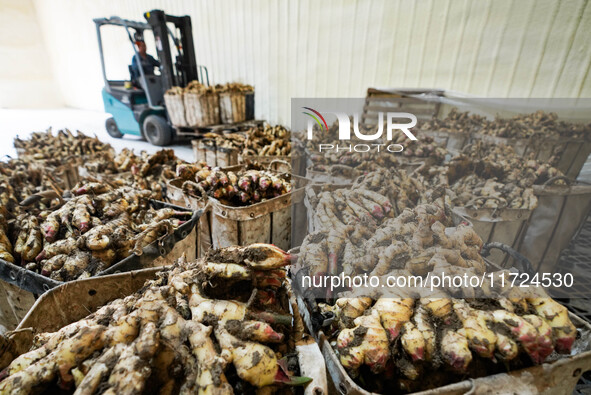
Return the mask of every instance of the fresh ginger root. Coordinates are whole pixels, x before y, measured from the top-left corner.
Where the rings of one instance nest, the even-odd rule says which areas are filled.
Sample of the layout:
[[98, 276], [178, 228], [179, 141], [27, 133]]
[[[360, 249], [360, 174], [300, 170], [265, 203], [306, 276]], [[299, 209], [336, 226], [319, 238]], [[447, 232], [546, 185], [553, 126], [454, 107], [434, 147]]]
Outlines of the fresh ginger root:
[[138, 335], [139, 331], [140, 319], [137, 313], [134, 312], [120, 318], [116, 321], [114, 326], [110, 326], [105, 333], [106, 340], [107, 345], [111, 346], [120, 343], [129, 343], [135, 339]]
[[477, 266], [480, 271], [483, 272], [485, 268], [484, 260], [480, 254], [480, 250], [483, 246], [483, 242], [482, 240], [471, 226], [463, 225], [459, 225], [454, 233], [450, 237], [453, 248], [459, 250], [461, 254], [465, 259], [474, 261], [476, 261], [469, 266]]
[[70, 373], [70, 369], [80, 363], [88, 357], [95, 351], [103, 347], [105, 327], [101, 325], [95, 325], [88, 327], [84, 327], [73, 337], [65, 340], [60, 343], [53, 352], [22, 370], [8, 377], [0, 383], [0, 393], [30, 393], [34, 386], [51, 381], [59, 374], [63, 385], [72, 382], [73, 378]]
[[269, 348], [260, 344], [248, 341], [243, 341], [233, 336], [226, 330], [219, 327], [215, 331], [215, 335], [222, 349], [222, 357], [229, 363], [233, 363], [239, 377], [257, 387], [263, 387], [274, 383], [278, 370], [278, 362], [274, 352]]
[[372, 372], [379, 373], [383, 371], [390, 355], [388, 336], [380, 321], [380, 316], [377, 310], [372, 309], [370, 314], [361, 316], [354, 320], [355, 327], [342, 330], [339, 334], [337, 340], [337, 346], [339, 351], [341, 364], [354, 376], [360, 367], [364, 364], [369, 366]]
[[399, 266], [398, 261], [403, 262], [408, 258], [410, 254], [410, 250], [408, 246], [404, 242], [396, 241], [385, 249], [384, 253], [380, 255], [377, 263], [370, 274], [372, 276], [381, 276], [383, 275], [393, 268]]
[[548, 323], [545, 319], [539, 316], [535, 315], [526, 315], [522, 317], [533, 326], [536, 330], [538, 335], [536, 341], [537, 347], [537, 355], [540, 363], [544, 361], [554, 350], [552, 329]]
[[199, 266], [203, 272], [204, 276], [208, 279], [218, 277], [230, 280], [247, 280], [251, 278], [252, 274], [251, 270], [248, 268], [239, 264], [233, 263], [225, 263], [203, 262]]
[[401, 337], [401, 342], [402, 348], [406, 351], [413, 361], [417, 361], [425, 359], [425, 339], [422, 333], [417, 328], [415, 324], [410, 321], [403, 324], [403, 333]]
[[230, 320], [226, 322], [225, 327], [231, 334], [242, 339], [264, 343], [279, 343], [283, 341], [284, 335], [275, 331], [269, 323], [251, 320], [240, 321], [236, 320]]
[[421, 289], [420, 292], [421, 295], [420, 304], [435, 317], [441, 319], [445, 321], [451, 314], [453, 310], [453, 304], [451, 299], [448, 294], [443, 291], [439, 289], [434, 289], [432, 292], [428, 289]]
[[207, 316], [212, 316], [223, 322], [230, 320], [241, 320], [245, 319], [247, 306], [243, 303], [230, 300], [214, 300], [202, 297], [196, 285], [192, 285], [192, 293], [189, 299], [189, 304], [192, 314], [193, 320], [203, 323]]
[[223, 323], [229, 320], [234, 320], [255, 319], [271, 323], [280, 323], [290, 325], [292, 316], [276, 314], [268, 312], [256, 312], [248, 310], [247, 304], [232, 300], [214, 300], [203, 297], [199, 292], [197, 285], [193, 284], [191, 287], [192, 293], [189, 299], [189, 306], [192, 313], [193, 320], [200, 322], [204, 322], [208, 319], [215, 319], [220, 322]]
[[456, 247], [464, 247], [460, 249], [465, 249], [471, 247], [478, 251], [482, 248], [483, 244], [482, 240], [474, 230], [471, 226], [461, 224], [457, 227], [456, 231], [452, 234], [451, 239], [452, 245]]
[[523, 318], [513, 313], [503, 310], [497, 310], [493, 312], [494, 322], [501, 324], [510, 331], [513, 336], [521, 345], [536, 364], [543, 362], [543, 361], [538, 354], [538, 345], [537, 343], [538, 333], [534, 326]]
[[552, 329], [554, 334], [556, 351], [560, 353], [569, 353], [576, 338], [577, 334], [576, 328], [572, 323], [568, 315], [568, 310], [550, 297], [546, 295], [546, 297], [527, 298], [527, 300], [534, 308], [539, 316], [546, 320]]
[[141, 393], [145, 387], [146, 381], [150, 375], [151, 371], [149, 361], [156, 352], [158, 348], [160, 339], [160, 335], [155, 324], [151, 322], [141, 328], [140, 332], [136, 340], [122, 351], [118, 360], [114, 367], [108, 381], [109, 387], [104, 394], [134, 394]]
[[216, 352], [213, 342], [210, 337], [212, 329], [194, 321], [186, 321], [184, 326], [189, 332], [188, 339], [191, 345], [191, 350], [198, 362], [195, 386], [200, 394], [232, 394], [232, 389], [223, 372], [224, 361]]
[[[499, 303], [507, 310], [513, 312], [517, 308], [523, 311], [528, 311], [528, 304], [524, 294], [520, 288], [511, 286], [510, 282], [503, 282], [504, 279], [510, 278], [511, 270], [500, 270], [490, 274], [494, 276], [492, 283], [487, 274], [483, 283], [482, 289], [485, 296], [490, 297], [499, 298]], [[507, 305], [507, 301], [514, 305], [511, 307], [504, 307]], [[502, 283], [506, 284], [504, 288], [499, 287]]]
[[48, 359], [43, 359], [38, 362], [31, 365], [25, 369], [10, 376], [1, 382], [0, 383], [0, 394], [27, 394], [31, 393], [34, 387], [40, 384], [49, 383], [55, 379], [58, 369], [57, 363], [53, 357]]
[[[94, 325], [100, 319], [110, 316], [112, 312], [124, 303], [124, 299], [117, 299], [110, 304], [101, 308], [87, 318], [68, 325], [55, 332], [40, 337], [41, 342], [40, 347], [27, 353], [23, 354], [12, 361], [10, 365], [0, 374], [0, 376], [10, 376], [28, 367], [46, 356], [53, 351], [60, 343], [74, 335], [84, 327]], [[108, 338], [107, 332], [104, 337]]]
[[448, 249], [452, 247], [452, 242], [449, 238], [445, 233], [446, 226], [439, 221], [435, 221], [431, 226], [431, 231], [433, 232], [433, 236], [435, 244], [439, 245], [441, 248]]
[[291, 264], [291, 256], [287, 253], [274, 245], [261, 243], [256, 243], [246, 246], [234, 246], [212, 251], [207, 255], [208, 261], [218, 262], [239, 263], [244, 263], [248, 266], [255, 269], [266, 270], [276, 269]]
[[349, 327], [353, 326], [353, 321], [358, 317], [362, 315], [371, 305], [373, 301], [370, 297], [344, 297], [337, 299], [335, 304], [339, 307], [340, 314], [340, 318], [339, 323], [344, 327]]
[[433, 357], [435, 354], [437, 346], [436, 338], [436, 334], [432, 324], [429, 320], [429, 316], [426, 309], [421, 305], [415, 309], [414, 319], [416, 326], [417, 330], [420, 331], [425, 343], [424, 354], [425, 360], [432, 361]]
[[328, 232], [324, 230], [323, 231], [311, 233], [307, 235], [301, 246], [298, 260], [300, 265], [304, 265], [308, 269], [309, 275], [314, 276], [323, 275], [328, 272], [329, 262], [327, 239]]
[[[179, 262], [170, 270], [164, 270], [132, 296], [115, 300], [84, 319], [63, 328], [56, 332], [38, 334], [33, 343], [34, 350], [15, 359], [0, 375], [0, 393], [33, 393], [52, 390], [56, 384], [64, 390], [75, 390], [78, 395], [100, 392], [108, 395], [153, 392], [155, 387], [160, 394], [180, 393], [229, 394], [247, 382], [262, 389], [260, 393], [277, 390], [282, 385], [304, 385], [312, 379], [292, 376], [287, 365], [293, 361], [294, 339], [299, 338], [291, 328], [293, 319], [283, 302], [285, 296], [291, 296], [285, 281], [285, 268], [255, 269], [247, 264], [215, 262], [200, 260], [196, 262]], [[220, 300], [208, 299], [200, 288], [204, 281], [219, 273], [233, 277], [233, 269], [243, 272], [245, 268], [253, 278], [269, 274], [273, 281], [264, 283], [265, 289], [252, 288], [238, 291], [243, 293], [235, 300]], [[264, 310], [260, 295], [265, 292], [279, 302], [272, 309]], [[231, 361], [236, 370], [229, 382], [224, 373]], [[259, 263], [269, 258], [269, 254], [261, 261], [254, 252], [240, 249], [241, 253], [246, 254]], [[222, 354], [212, 339], [214, 329]], [[278, 324], [277, 332], [269, 323]], [[275, 284], [276, 280], [281, 282], [280, 287]], [[278, 359], [287, 354], [288, 358]], [[258, 306], [251, 310], [250, 305]]]
[[403, 325], [410, 320], [413, 311], [414, 299], [410, 298], [389, 298], [381, 297], [376, 302], [373, 307], [374, 310], [378, 312], [383, 326], [387, 331], [389, 339], [393, 342], [399, 335]]
[[468, 340], [463, 329], [456, 331], [450, 330], [446, 332], [441, 341], [441, 353], [444, 361], [454, 369], [460, 372], [465, 372], [472, 359], [472, 354], [469, 348]]
[[96, 325], [83, 328], [75, 336], [60, 343], [53, 353], [48, 356], [49, 359], [54, 354], [59, 371], [62, 382], [69, 382], [74, 379], [69, 372], [71, 368], [79, 364], [97, 350], [101, 349], [104, 345], [105, 339], [105, 327], [101, 325]]
[[106, 351], [98, 358], [86, 374], [82, 380], [76, 387], [75, 395], [94, 394], [96, 391], [101, 381], [111, 372], [112, 368], [118, 360], [121, 353], [127, 346], [124, 344], [117, 344]]
[[339, 256], [341, 256], [344, 248], [347, 237], [346, 229], [342, 228], [332, 228], [329, 232], [327, 237], [326, 244], [328, 252], [328, 260], [327, 273], [330, 275], [338, 275], [338, 264]]
[[431, 223], [427, 215], [422, 215], [421, 210], [426, 207], [426, 205], [418, 206], [416, 210], [418, 214], [418, 225], [417, 229], [414, 233], [412, 238], [409, 243], [411, 247], [415, 250], [423, 250], [433, 246], [434, 241], [434, 237], [433, 233], [431, 229]]
[[454, 299], [453, 307], [459, 319], [461, 320], [465, 334], [468, 339], [470, 347], [481, 356], [485, 358], [492, 358], [497, 340], [496, 335], [493, 331], [488, 328], [487, 322], [492, 320], [492, 315], [487, 312], [473, 309], [464, 301], [460, 300]]
[[497, 336], [496, 349], [499, 354], [503, 360], [508, 361], [513, 359], [518, 356], [519, 350], [517, 343], [509, 337], [503, 334], [497, 332], [496, 335]]

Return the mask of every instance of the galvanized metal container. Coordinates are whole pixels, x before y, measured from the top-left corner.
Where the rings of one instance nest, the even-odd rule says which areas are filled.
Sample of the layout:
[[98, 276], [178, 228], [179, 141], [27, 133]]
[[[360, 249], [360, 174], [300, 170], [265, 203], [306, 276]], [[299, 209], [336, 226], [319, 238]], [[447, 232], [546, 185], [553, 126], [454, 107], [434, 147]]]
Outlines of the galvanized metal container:
[[[574, 356], [565, 357], [557, 361], [512, 372], [492, 375], [480, 378], [467, 380], [425, 391], [415, 392], [416, 395], [441, 395], [472, 394], [488, 394], [495, 393], [500, 394], [519, 393], [556, 395], [560, 394], [571, 395], [582, 373], [591, 368], [591, 352], [587, 346], [583, 352]], [[318, 338], [326, 363], [327, 369], [335, 386], [342, 394], [355, 395], [365, 395], [370, 394], [351, 379], [340, 363], [338, 357], [322, 332]], [[591, 330], [591, 324], [570, 313], [571, 321], [588, 337]], [[585, 341], [579, 339], [579, 343]]]
[[[161, 268], [151, 268], [106, 276], [101, 278], [92, 278], [74, 281], [55, 288], [41, 296], [27, 314], [15, 332], [11, 334], [10, 338], [14, 345], [13, 352], [0, 355], [0, 369], [5, 368], [14, 358], [30, 350], [35, 334], [43, 332], [54, 332], [65, 326], [84, 318], [104, 305], [116, 299], [130, 295], [139, 290], [147, 281], [155, 278]], [[317, 344], [305, 339], [294, 339], [301, 373], [314, 380], [306, 387], [304, 394], [309, 395], [323, 395], [328, 394], [327, 383], [324, 362]], [[302, 320], [297, 311], [297, 306], [294, 301], [294, 320]], [[288, 297], [293, 298], [290, 289], [288, 289]]]
[[418, 132], [418, 136], [427, 136], [432, 137], [435, 143], [444, 148], [445, 148], [452, 153], [457, 154], [470, 142], [471, 136], [469, 133], [456, 133], [445, 131], [430, 131], [426, 130]]
[[[0, 324], [9, 330], [14, 329], [35, 301], [36, 297], [64, 283], [41, 275], [9, 262], [0, 259], [0, 311]], [[195, 227], [203, 211], [196, 211], [190, 220], [183, 224], [172, 234], [160, 241], [156, 241], [145, 247], [141, 256], [131, 255], [97, 274], [99, 276], [134, 270], [154, 266], [168, 266], [185, 253], [187, 259], [194, 259], [196, 255], [195, 243], [196, 235]], [[169, 207], [180, 209], [184, 208], [160, 202], [153, 201], [154, 207]]]
[[582, 226], [591, 212], [591, 185], [552, 185], [555, 181], [561, 179], [569, 184], [573, 182], [561, 176], [550, 180], [544, 186], [534, 186], [534, 193], [538, 200], [538, 204], [531, 217], [518, 246], [517, 250], [529, 259], [535, 271], [545, 273], [554, 273], [557, 269], [560, 253], [566, 248]]
[[[484, 243], [495, 242], [499, 242], [515, 249], [517, 249], [527, 227], [528, 222], [533, 210], [525, 209], [497, 208], [499, 209], [485, 208], [455, 207], [452, 211], [456, 214], [469, 220], [472, 224], [474, 229]], [[505, 266], [509, 257], [504, 253], [494, 249], [488, 259], [500, 266]]]
[[497, 144], [501, 144], [513, 147], [517, 154], [523, 157], [530, 156], [542, 163], [547, 163], [552, 156], [558, 156], [558, 161], [555, 167], [562, 171], [568, 178], [576, 179], [589, 155], [591, 154], [591, 142], [579, 139], [568, 138], [554, 139], [533, 138], [529, 139], [506, 138], [486, 135], [477, 133], [473, 133], [471, 137], [472, 142], [480, 140], [490, 143]]
[[196, 197], [185, 194], [182, 188], [182, 184], [186, 181], [182, 179], [172, 179], [167, 184], [167, 196], [169, 200], [175, 204], [194, 210], [202, 210], [202, 214], [196, 227], [195, 236], [196, 256], [203, 256], [205, 252], [211, 248], [211, 212], [207, 198]]
[[0, 280], [0, 324], [3, 328], [0, 328], [0, 333], [16, 328], [18, 324], [24, 317], [35, 301], [35, 297], [32, 293], [22, 290], [17, 286], [7, 282]]
[[82, 319], [103, 305], [117, 298], [131, 294], [140, 289], [146, 281], [153, 278], [160, 268], [149, 268], [130, 272], [115, 274], [99, 278], [96, 277], [69, 282], [56, 287], [40, 296], [28, 309], [17, 330], [10, 334], [9, 338], [14, 342], [15, 348], [12, 353], [7, 353], [0, 355], [0, 368], [4, 368], [17, 356], [29, 350], [36, 332], [54, 331], [72, 322]]
[[[503, 373], [475, 379], [470, 379], [425, 391], [415, 392], [416, 395], [452, 395], [475, 394], [510, 394], [519, 393], [552, 395], [557, 394], [571, 395], [582, 374], [591, 369], [591, 346], [588, 340], [591, 335], [591, 324], [569, 312], [570, 319], [577, 328], [580, 334], [575, 342], [574, 346], [579, 352], [573, 356], [565, 356], [555, 361], [507, 373]], [[365, 390], [351, 378], [341, 364], [338, 357], [324, 333], [320, 331], [312, 333], [318, 342], [325, 360], [328, 372], [338, 393], [349, 395], [365, 395], [376, 394]], [[307, 327], [312, 329], [312, 320], [307, 304], [298, 294], [298, 306]]]

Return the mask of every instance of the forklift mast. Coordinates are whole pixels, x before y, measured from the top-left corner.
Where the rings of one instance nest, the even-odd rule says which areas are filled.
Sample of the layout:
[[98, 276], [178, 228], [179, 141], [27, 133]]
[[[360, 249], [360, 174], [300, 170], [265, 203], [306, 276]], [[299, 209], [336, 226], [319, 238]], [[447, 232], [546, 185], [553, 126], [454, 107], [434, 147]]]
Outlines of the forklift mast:
[[[188, 16], [175, 16], [167, 15], [161, 10], [153, 10], [143, 14], [152, 29], [158, 54], [161, 64], [162, 87], [164, 92], [174, 86], [186, 87], [189, 82], [194, 80], [198, 80], [198, 75], [192, 31], [191, 18]], [[174, 63], [173, 62], [170, 44], [168, 37], [169, 33], [171, 35], [176, 47], [178, 54]], [[180, 35], [178, 39], [168, 28], [167, 23], [173, 23]]]

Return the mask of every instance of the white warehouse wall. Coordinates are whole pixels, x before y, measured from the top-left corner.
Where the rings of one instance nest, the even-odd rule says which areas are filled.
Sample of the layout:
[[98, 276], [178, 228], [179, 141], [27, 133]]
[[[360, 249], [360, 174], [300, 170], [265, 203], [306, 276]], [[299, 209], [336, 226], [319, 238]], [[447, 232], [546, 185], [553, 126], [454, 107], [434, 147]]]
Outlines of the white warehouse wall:
[[58, 86], [55, 82], [48, 56], [37, 18], [34, 5], [32, 0], [0, 0], [0, 108], [19, 108], [60, 107], [63, 103]]
[[[486, 97], [591, 97], [591, 47], [588, 42], [591, 32], [591, 3], [586, 0], [557, 1], [553, 0], [330, 0], [323, 1], [297, 0], [128, 0], [108, 1], [35, 0], [36, 11], [50, 52], [51, 61], [65, 101], [69, 106], [101, 110], [100, 91], [102, 84], [93, 17], [117, 15], [129, 19], [143, 20], [143, 12], [157, 7], [173, 15], [189, 14], [192, 18], [198, 64], [207, 65], [214, 82], [241, 81], [256, 85], [256, 117], [284, 123], [290, 122], [290, 97], [363, 97], [368, 87], [444, 88]], [[114, 42], [114, 50], [126, 64], [131, 58], [131, 48], [125, 38]]]

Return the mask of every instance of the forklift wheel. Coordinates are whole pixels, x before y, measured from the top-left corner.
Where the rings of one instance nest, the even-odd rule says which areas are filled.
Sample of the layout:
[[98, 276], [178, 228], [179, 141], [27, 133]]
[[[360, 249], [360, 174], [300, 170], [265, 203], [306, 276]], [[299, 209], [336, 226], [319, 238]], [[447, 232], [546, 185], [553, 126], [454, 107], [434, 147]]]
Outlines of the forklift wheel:
[[120, 138], [124, 135], [122, 134], [121, 134], [115, 121], [112, 117], [106, 120], [106, 129], [109, 135], [114, 138]]
[[145, 118], [143, 125], [143, 131], [146, 138], [151, 144], [159, 146], [165, 146], [171, 143], [172, 139], [172, 132], [170, 127], [167, 123], [165, 119], [159, 116], [155, 115], [150, 115]]

